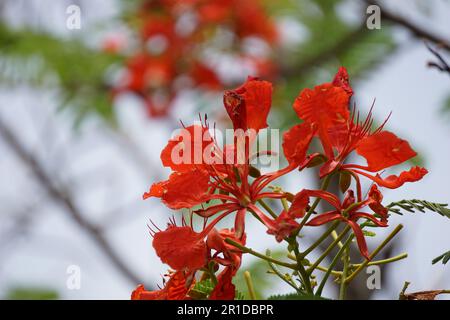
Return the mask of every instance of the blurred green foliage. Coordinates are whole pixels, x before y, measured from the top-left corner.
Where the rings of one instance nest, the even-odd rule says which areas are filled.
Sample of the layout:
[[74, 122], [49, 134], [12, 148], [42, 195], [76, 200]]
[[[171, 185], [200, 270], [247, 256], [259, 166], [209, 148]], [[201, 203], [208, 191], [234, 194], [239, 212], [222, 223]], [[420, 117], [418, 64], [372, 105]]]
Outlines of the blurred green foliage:
[[[241, 293], [245, 299], [249, 299], [248, 288], [244, 276], [244, 271], [249, 271], [251, 275], [254, 288], [256, 295], [257, 299], [263, 299], [267, 298], [267, 292], [272, 291], [275, 284], [280, 283], [280, 279], [276, 275], [272, 274], [267, 274], [270, 268], [266, 260], [256, 259], [246, 266], [241, 267], [237, 274], [233, 279], [237, 291]], [[273, 258], [282, 260], [282, 258], [286, 256], [284, 251], [278, 250], [280, 251], [274, 251], [270, 254]]]
[[5, 299], [10, 300], [54, 300], [59, 299], [59, 294], [55, 290], [47, 288], [41, 287], [13, 287], [6, 293]]
[[0, 24], [0, 75], [0, 81], [5, 86], [12, 86], [22, 83], [26, 83], [39, 87], [57, 88], [60, 96], [61, 107], [73, 107], [79, 121], [90, 112], [95, 112], [108, 121], [114, 120], [111, 105], [110, 91], [108, 87], [107, 70], [115, 63], [120, 61], [120, 57], [104, 53], [90, 48], [77, 38], [71, 39], [61, 39], [50, 34], [37, 32], [30, 29], [14, 30], [4, 24]]

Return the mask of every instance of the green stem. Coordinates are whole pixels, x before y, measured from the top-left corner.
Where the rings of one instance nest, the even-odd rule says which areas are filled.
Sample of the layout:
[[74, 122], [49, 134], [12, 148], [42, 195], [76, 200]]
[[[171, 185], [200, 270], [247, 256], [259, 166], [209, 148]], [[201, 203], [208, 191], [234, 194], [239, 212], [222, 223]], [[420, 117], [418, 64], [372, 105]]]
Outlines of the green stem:
[[255, 291], [253, 285], [250, 272], [249, 271], [245, 271], [244, 273], [244, 277], [248, 288], [248, 292], [251, 300], [257, 300]]
[[240, 243], [236, 242], [229, 238], [225, 238], [225, 242], [232, 245], [237, 248], [241, 250], [242, 252], [251, 254], [257, 257], [262, 259], [273, 263], [279, 265], [295, 270], [296, 270], [297, 264], [292, 264], [280, 261], [255, 251], [250, 248], [241, 245]]
[[347, 287], [346, 279], [348, 271], [349, 265], [349, 249], [348, 247], [344, 249], [343, 264], [343, 271], [341, 277], [339, 293], [339, 300], [345, 300], [346, 293]]
[[313, 291], [310, 280], [310, 275], [305, 269], [302, 263], [303, 259], [300, 254], [299, 250], [298, 243], [295, 236], [293, 236], [288, 239], [290, 246], [294, 248], [293, 249], [297, 262], [296, 269], [299, 273], [303, 281], [303, 284], [305, 288], [308, 293], [313, 293]]
[[[338, 236], [338, 234], [337, 233], [334, 229], [331, 234], [331, 236], [334, 238], [332, 239], [336, 239]], [[343, 245], [342, 242], [339, 242], [338, 244], [341, 249]]]
[[[268, 263], [272, 271], [281, 279], [297, 291], [299, 291], [299, 288], [291, 278], [289, 279], [285, 276], [287, 275], [283, 275], [273, 263], [269, 262]], [[270, 256], [270, 250], [266, 250], [266, 255], [269, 256]]]
[[329, 228], [329, 229], [323, 233], [321, 237], [316, 240], [308, 249], [301, 253], [301, 257], [303, 258], [305, 257], [323, 242], [337, 227], [339, 225], [340, 221], [335, 221]]
[[[329, 270], [328, 268], [318, 265], [316, 268], [317, 270], [325, 272], [328, 272]], [[340, 271], [331, 270], [331, 274], [337, 276], [339, 276], [343, 273]], [[295, 256], [291, 255], [293, 254], [288, 254], [288, 258], [292, 260], [296, 260]], [[309, 263], [307, 265], [308, 267], [312, 265], [313, 264]]]
[[328, 255], [333, 249], [348, 232], [351, 228], [350, 226], [346, 226], [344, 230], [341, 233], [327, 248], [313, 265], [307, 270], [308, 274], [311, 274], [317, 266], [321, 263], [323, 259], [325, 259]]
[[351, 243], [354, 237], [352, 233], [347, 239], [336, 255], [333, 259], [330, 265], [329, 265], [327, 273], [324, 276], [317, 290], [315, 295], [317, 296], [321, 296], [324, 287], [333, 269], [346, 249]]
[[345, 280], [346, 284], [352, 281], [369, 263], [390, 241], [400, 232], [404, 225], [400, 224], [388, 235], [388, 236], [372, 253], [369, 257], [369, 259], [364, 261], [363, 263], [359, 265], [355, 271]]
[[281, 200], [283, 208], [286, 212], [289, 211], [289, 205], [286, 199], [287, 198], [282, 198]]
[[271, 209], [269, 205], [268, 205], [261, 199], [257, 201], [272, 217], [272, 218], [276, 219], [278, 217], [275, 212]]
[[[390, 263], [404, 259], [408, 257], [408, 255], [407, 253], [403, 253], [396, 256], [390, 258], [374, 261], [368, 263], [367, 266], [377, 265], [381, 265]], [[351, 264], [350, 267], [351, 268], [359, 267], [362, 264]]]

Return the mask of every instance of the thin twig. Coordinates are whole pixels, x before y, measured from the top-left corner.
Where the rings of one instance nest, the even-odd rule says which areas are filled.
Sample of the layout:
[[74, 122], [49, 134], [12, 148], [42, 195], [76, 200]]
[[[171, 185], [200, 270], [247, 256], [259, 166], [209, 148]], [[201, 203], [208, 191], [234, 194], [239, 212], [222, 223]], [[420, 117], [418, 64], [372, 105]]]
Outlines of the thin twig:
[[381, 16], [382, 20], [386, 20], [394, 24], [402, 27], [406, 29], [412, 33], [416, 37], [421, 39], [425, 39], [432, 42], [450, 52], [450, 41], [432, 33], [426, 30], [414, 23], [401, 16], [396, 14], [392, 12], [384, 6], [381, 5], [378, 1], [372, 0], [364, 0], [369, 5], [378, 5], [381, 9]]
[[6, 125], [0, 118], [0, 135], [21, 160], [28, 166], [34, 176], [42, 186], [55, 201], [61, 204], [69, 215], [76, 223], [80, 227], [89, 234], [94, 241], [105, 254], [116, 268], [134, 285], [138, 284], [142, 282], [138, 276], [133, 272], [129, 268], [122, 259], [112, 247], [109, 242], [99, 228], [87, 220], [77, 207], [67, 192], [64, 192], [62, 187], [57, 188], [52, 180], [39, 163], [22, 145], [13, 132]]
[[428, 62], [428, 66], [431, 67], [437, 68], [439, 71], [448, 73], [449, 77], [450, 75], [450, 67], [448, 63], [447, 62], [438, 51], [433, 48], [427, 43], [425, 41], [425, 44], [427, 48], [438, 60], [438, 62], [436, 62], [432, 61]]

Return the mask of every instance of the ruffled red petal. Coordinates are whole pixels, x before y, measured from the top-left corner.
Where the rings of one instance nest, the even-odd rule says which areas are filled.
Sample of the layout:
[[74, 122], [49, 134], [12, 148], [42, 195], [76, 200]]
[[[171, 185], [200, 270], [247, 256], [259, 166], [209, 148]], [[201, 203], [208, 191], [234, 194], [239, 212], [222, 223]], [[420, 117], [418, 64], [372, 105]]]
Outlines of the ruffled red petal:
[[207, 260], [207, 249], [203, 234], [195, 233], [190, 227], [186, 226], [181, 227], [170, 225], [166, 230], [155, 233], [152, 245], [161, 261], [167, 264], [172, 268], [176, 270], [185, 270], [183, 269], [194, 270], [199, 269], [205, 265]]
[[282, 146], [283, 148], [284, 154], [289, 163], [289, 164], [298, 166], [304, 162], [306, 158], [306, 154], [314, 134], [313, 126], [309, 122], [304, 122], [301, 124], [295, 125], [288, 131], [284, 133], [283, 138], [283, 142]]
[[203, 202], [207, 199], [209, 195], [208, 193], [210, 177], [208, 173], [202, 170], [193, 169], [189, 171], [172, 173], [167, 181], [160, 182], [152, 185], [148, 193], [144, 193], [143, 198], [146, 199], [150, 197], [159, 197], [169, 208], [173, 209], [190, 208]]
[[170, 140], [161, 153], [161, 159], [164, 166], [169, 167], [174, 171], [180, 172], [189, 171], [193, 169], [201, 167], [206, 164], [213, 164], [217, 159], [211, 156], [207, 151], [213, 149], [215, 145], [214, 140], [209, 133], [208, 128], [198, 125], [194, 125], [181, 129], [180, 133]]
[[[165, 284], [164, 288], [159, 290], [151, 291], [147, 291], [142, 284], [137, 287], [132, 293], [131, 298], [133, 300], [183, 300], [187, 299], [187, 294], [190, 289], [186, 282], [186, 276], [184, 272], [180, 271], [178, 272], [173, 272], [169, 274], [169, 280]], [[194, 282], [192, 282], [191, 285], [192, 286]]]
[[386, 131], [380, 131], [361, 140], [356, 150], [358, 154], [366, 158], [368, 165], [365, 169], [369, 171], [376, 172], [401, 163], [417, 155], [416, 152], [411, 148], [408, 142], [399, 138], [393, 133]]
[[288, 212], [290, 216], [298, 218], [302, 218], [305, 214], [306, 213], [306, 209], [309, 203], [309, 197], [308, 190], [302, 190], [294, 196], [294, 197]]
[[144, 286], [141, 284], [142, 285], [138, 285], [131, 295], [131, 300], [160, 300], [165, 298], [165, 292], [162, 290], [149, 291], [145, 290]]
[[317, 86], [313, 89], [308, 88], [303, 90], [296, 99], [293, 106], [299, 118], [312, 124], [317, 126], [317, 131], [322, 143], [326, 155], [330, 158], [334, 157], [331, 141], [328, 132], [332, 128], [347, 123], [349, 116], [348, 104], [349, 102], [349, 97], [345, 90], [330, 83], [327, 83]]
[[283, 211], [275, 220], [274, 226], [268, 229], [267, 232], [269, 234], [274, 235], [277, 242], [281, 242], [282, 241], [287, 237], [291, 235], [293, 231], [299, 227], [299, 225], [295, 220], [295, 218], [290, 215], [287, 211]]
[[383, 206], [382, 204], [383, 196], [381, 192], [379, 190], [376, 184], [373, 184], [368, 194], [369, 201], [368, 202], [369, 207], [376, 213], [380, 216], [383, 222], [386, 222], [387, 220], [388, 213], [388, 209]]
[[272, 92], [273, 88], [270, 82], [258, 80], [255, 78], [248, 77], [250, 78], [240, 87], [234, 90], [227, 91], [224, 95], [224, 104], [228, 114], [233, 123], [234, 129], [253, 129], [257, 131], [267, 127], [267, 117], [270, 110], [272, 99]]
[[350, 85], [349, 80], [349, 76], [347, 71], [346, 68], [341, 66], [335, 76], [332, 82], [333, 85], [340, 87], [345, 90], [349, 96], [353, 96], [353, 90]]
[[374, 181], [379, 186], [394, 189], [401, 187], [404, 183], [409, 182], [415, 182], [420, 180], [429, 172], [424, 168], [416, 166], [407, 171], [402, 172], [399, 176], [395, 175], [391, 175], [383, 179], [378, 173], [375, 177], [365, 172], [358, 170], [352, 170], [355, 172], [365, 176]]
[[226, 264], [227, 266], [231, 266], [236, 270], [240, 267], [242, 255], [242, 251], [231, 245], [225, 242], [225, 238], [229, 238], [245, 246], [246, 240], [246, 234], [244, 233], [241, 238], [237, 238], [234, 229], [222, 229], [220, 230], [214, 229], [209, 232], [206, 242], [208, 249], [212, 249], [216, 251], [216, 255], [222, 253], [224, 258], [221, 260], [222, 264]]

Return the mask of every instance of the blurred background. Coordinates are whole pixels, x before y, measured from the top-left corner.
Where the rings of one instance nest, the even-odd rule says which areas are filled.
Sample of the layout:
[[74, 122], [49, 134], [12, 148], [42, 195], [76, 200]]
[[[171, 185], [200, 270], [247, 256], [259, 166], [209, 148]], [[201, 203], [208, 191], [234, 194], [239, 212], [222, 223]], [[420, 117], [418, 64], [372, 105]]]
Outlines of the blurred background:
[[[251, 74], [274, 82], [275, 91], [269, 126], [284, 130], [298, 121], [291, 106], [300, 89], [331, 80], [340, 65], [348, 69], [355, 92], [354, 101], [364, 115], [376, 97], [375, 116], [380, 122], [392, 111], [387, 128], [408, 140], [420, 156], [412, 161], [425, 166], [430, 172], [422, 181], [385, 192], [385, 202], [415, 198], [444, 203], [450, 200], [449, 180], [450, 176], [450, 74], [427, 45], [450, 62], [450, 1], [283, 0], [95, 0], [0, 0], [0, 299], [129, 299], [131, 291], [141, 282], [154, 289], [167, 269], [154, 254], [147, 226], [149, 219], [163, 227], [172, 213], [156, 199], [142, 201], [142, 195], [153, 182], [165, 179], [168, 173], [160, 164], [159, 153], [181, 121], [188, 124], [198, 119], [198, 113], [205, 113], [221, 127], [229, 127], [221, 102], [223, 90], [237, 86]], [[386, 251], [385, 256], [408, 252], [409, 258], [382, 269], [381, 290], [367, 290], [365, 274], [349, 289], [350, 299], [396, 299], [405, 281], [413, 282], [409, 290], [450, 289], [450, 265], [431, 264], [432, 259], [450, 249], [450, 220], [428, 212], [392, 217], [391, 226], [401, 222], [406, 225], [397, 241]], [[289, 291], [289, 287], [266, 273], [267, 266], [245, 255], [242, 270], [251, 270], [260, 297]], [[260, 224], [248, 222], [248, 246], [260, 251], [278, 249]], [[313, 176], [298, 174], [285, 181], [291, 192], [318, 185]], [[367, 9], [373, 3], [381, 8], [381, 24], [374, 28]], [[369, 246], [374, 247], [386, 232], [380, 232], [380, 237], [369, 239]], [[335, 298], [336, 289], [329, 285], [324, 295]], [[239, 288], [244, 280], [239, 275], [236, 280]]]

